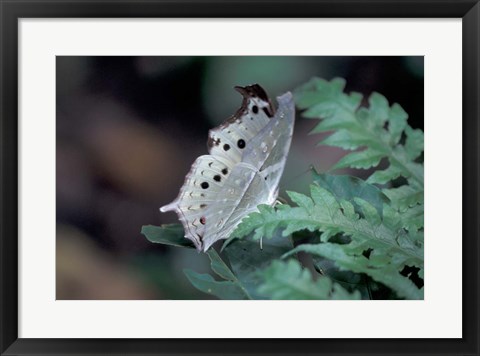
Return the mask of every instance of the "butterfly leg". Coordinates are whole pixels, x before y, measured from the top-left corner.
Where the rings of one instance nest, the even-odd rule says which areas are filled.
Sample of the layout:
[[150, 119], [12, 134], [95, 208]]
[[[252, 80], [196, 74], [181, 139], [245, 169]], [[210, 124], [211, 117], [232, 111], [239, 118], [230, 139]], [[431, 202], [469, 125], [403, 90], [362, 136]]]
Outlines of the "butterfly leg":
[[279, 205], [287, 204], [287, 202], [284, 198], [278, 197], [277, 198], [275, 202], [274, 201], [274, 206]]

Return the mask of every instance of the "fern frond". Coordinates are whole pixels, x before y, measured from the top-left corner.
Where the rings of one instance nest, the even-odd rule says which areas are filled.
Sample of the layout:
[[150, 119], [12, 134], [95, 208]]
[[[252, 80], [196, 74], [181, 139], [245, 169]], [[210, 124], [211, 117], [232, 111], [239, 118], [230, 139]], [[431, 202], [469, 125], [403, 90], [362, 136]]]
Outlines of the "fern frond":
[[314, 281], [309, 270], [303, 269], [299, 262], [293, 259], [286, 261], [274, 261], [269, 267], [262, 271], [263, 283], [258, 287], [258, 292], [270, 299], [293, 300], [319, 299], [323, 300], [332, 299], [360, 299], [360, 293], [357, 291], [350, 293], [337, 283], [333, 283], [331, 279], [327, 277], [322, 277]]
[[315, 255], [325, 257], [334, 261], [336, 265], [342, 269], [358, 273], [365, 273], [377, 281], [389, 287], [397, 293], [400, 297], [404, 297], [410, 299], [423, 299], [423, 289], [419, 289], [413, 282], [401, 274], [397, 265], [395, 265], [395, 259], [391, 256], [379, 254], [372, 252], [368, 258], [363, 255], [359, 250], [347, 245], [343, 245], [328, 243], [323, 243], [319, 244], [304, 244], [300, 245], [284, 256], [287, 257], [297, 252], [302, 251]]
[[399, 187], [390, 189], [384, 189], [383, 192], [392, 202], [392, 206], [396, 208], [400, 211], [405, 211], [405, 210], [418, 204], [423, 204], [424, 197], [423, 192], [416, 189], [409, 185], [404, 185]]
[[[292, 207], [285, 205], [276, 210], [268, 206], [261, 206], [258, 213], [254, 213], [245, 218], [234, 233], [238, 237], [254, 233], [254, 238], [268, 237], [278, 229], [283, 229], [282, 235], [286, 236], [300, 230], [319, 231], [325, 232], [322, 241], [327, 241], [336, 234], [341, 233], [351, 238], [350, 243], [338, 247], [344, 254], [343, 258], [349, 261], [338, 266], [356, 272], [366, 273], [374, 279], [389, 286], [403, 296], [402, 292], [396, 289], [397, 284], [389, 282], [389, 278], [396, 281], [400, 279], [408, 279], [400, 275], [400, 271], [406, 266], [415, 266], [423, 270], [423, 233], [416, 228], [411, 226], [406, 227], [404, 222], [412, 219], [402, 219], [402, 214], [409, 213], [411, 208], [401, 214], [386, 203], [383, 207], [383, 215], [379, 214], [376, 208], [368, 202], [360, 198], [354, 198], [357, 208], [349, 201], [340, 199], [326, 189], [312, 184], [310, 197], [297, 193], [288, 193], [291, 199], [298, 206]], [[339, 250], [327, 249], [321, 246], [322, 256], [337, 261]], [[363, 264], [361, 257], [366, 259], [362, 254], [371, 249], [369, 263], [375, 262], [376, 270], [372, 271]], [[300, 250], [309, 245], [301, 245], [296, 251]], [[408, 281], [400, 283], [401, 286], [412, 282]], [[380, 280], [379, 275], [385, 276]], [[412, 298], [412, 293], [407, 296]]]
[[[420, 156], [423, 151], [423, 131], [412, 129], [407, 123], [408, 114], [397, 103], [390, 106], [385, 97], [378, 93], [373, 93], [368, 100], [368, 108], [361, 107], [362, 95], [358, 93], [344, 94], [345, 80], [337, 78], [329, 82], [318, 78], [313, 78], [295, 91], [295, 97], [298, 108], [307, 110], [302, 115], [307, 118], [323, 119], [313, 130], [312, 133], [335, 131], [332, 135], [328, 136], [321, 144], [336, 146], [348, 150], [365, 149], [348, 154], [335, 165], [333, 169], [348, 167], [364, 169], [377, 166], [383, 158], [387, 158], [390, 164], [387, 169], [375, 172], [367, 182], [383, 184], [400, 176], [413, 180], [419, 185], [423, 187], [423, 165], [413, 161]], [[399, 143], [403, 134], [406, 138], [404, 145]]]
[[207, 254], [210, 260], [211, 269], [223, 280], [220, 281], [216, 280], [209, 274], [201, 274], [189, 269], [184, 269], [184, 273], [187, 278], [194, 287], [203, 292], [217, 297], [221, 299], [252, 299], [245, 285], [237, 277], [222, 259], [215, 250], [211, 249]]

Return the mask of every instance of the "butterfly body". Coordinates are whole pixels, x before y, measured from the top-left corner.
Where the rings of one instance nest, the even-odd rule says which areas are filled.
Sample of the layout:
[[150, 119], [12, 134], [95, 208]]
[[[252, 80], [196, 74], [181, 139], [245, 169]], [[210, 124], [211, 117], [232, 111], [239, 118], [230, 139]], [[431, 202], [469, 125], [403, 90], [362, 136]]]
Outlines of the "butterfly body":
[[206, 251], [212, 244], [218, 240], [227, 238], [246, 215], [257, 210], [259, 204], [274, 204], [278, 194], [278, 185], [284, 168], [290, 145], [294, 123], [294, 106], [291, 93], [287, 93], [278, 98], [279, 106], [276, 112], [263, 89], [258, 85], [236, 88], [244, 97], [242, 106], [237, 113], [217, 128], [210, 130], [207, 145], [210, 154], [198, 157], [187, 176], [178, 196], [173, 202], [161, 208], [161, 212], [176, 211], [185, 229], [185, 237], [193, 241], [198, 250]]

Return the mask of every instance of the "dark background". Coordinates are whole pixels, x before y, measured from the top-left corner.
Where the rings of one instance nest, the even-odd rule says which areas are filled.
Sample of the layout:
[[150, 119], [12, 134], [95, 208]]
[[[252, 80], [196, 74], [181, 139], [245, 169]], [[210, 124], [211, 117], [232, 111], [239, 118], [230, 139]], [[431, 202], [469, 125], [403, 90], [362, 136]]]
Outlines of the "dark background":
[[[236, 85], [260, 84], [272, 98], [294, 89], [314, 76], [325, 78], [344, 77], [347, 81], [346, 91], [358, 91], [367, 96], [373, 91], [381, 92], [392, 103], [397, 101], [409, 114], [410, 126], [423, 129], [423, 57], [69, 57], [59, 56], [57, 60], [56, 82], [57, 86], [56, 198], [57, 208], [56, 285], [57, 299], [204, 299], [208, 297], [192, 288], [182, 273], [184, 268], [191, 268], [198, 272], [209, 271], [208, 257], [190, 250], [151, 244], [140, 233], [142, 225], [177, 222], [175, 213], [161, 214], [158, 209], [175, 198], [187, 172], [197, 156], [207, 153], [206, 144], [208, 130], [232, 115], [240, 105], [242, 97], [232, 88]], [[323, 136], [306, 134], [316, 125], [316, 120], [307, 120], [297, 115], [295, 131], [287, 165], [281, 184], [280, 197], [286, 189], [307, 193], [309, 180], [308, 167], [312, 163], [320, 173], [327, 171], [344, 153], [341, 149], [315, 146]], [[365, 171], [335, 171], [365, 177]]]

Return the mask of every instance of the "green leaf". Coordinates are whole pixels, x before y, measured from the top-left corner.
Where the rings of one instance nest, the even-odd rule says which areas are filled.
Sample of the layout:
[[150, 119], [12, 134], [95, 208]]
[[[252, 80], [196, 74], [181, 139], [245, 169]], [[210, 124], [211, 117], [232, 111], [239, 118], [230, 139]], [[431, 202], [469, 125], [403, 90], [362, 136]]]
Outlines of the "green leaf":
[[225, 280], [236, 281], [236, 277], [235, 276], [226, 264], [220, 257], [216, 251], [212, 248], [207, 252], [207, 254], [211, 262], [211, 267], [214, 272]]
[[[216, 251], [212, 248], [207, 252], [212, 270], [226, 281], [216, 281], [210, 274], [199, 274], [193, 271], [187, 270], [184, 271], [189, 280], [193, 286], [203, 292], [216, 296], [221, 299], [252, 299], [252, 298], [243, 281], [240, 281]], [[225, 291], [220, 290], [225, 286]], [[281, 253], [286, 252], [283, 249]]]
[[410, 231], [416, 231], [424, 227], [424, 206], [422, 203], [421, 205], [417, 205], [407, 209], [402, 214], [402, 226]]
[[[240, 240], [234, 240], [226, 247], [224, 251], [231, 267], [231, 269], [214, 249], [210, 249], [207, 253], [210, 259], [212, 270], [219, 276], [229, 282], [228, 284], [220, 284], [225, 282], [215, 281], [210, 275], [194, 276], [189, 272], [189, 279], [196, 288], [204, 292], [215, 295], [222, 299], [265, 299], [257, 293], [257, 289], [260, 282], [260, 276], [259, 272], [273, 261], [278, 259], [285, 253], [293, 248], [290, 239], [282, 237], [280, 233], [273, 238], [260, 245], [258, 241], [248, 238]], [[221, 285], [226, 286], [230, 289], [226, 295], [220, 293], [213, 287]], [[241, 298], [238, 298], [238, 291], [241, 291]], [[237, 291], [232, 296], [232, 290]]]
[[288, 191], [287, 192], [287, 193], [291, 200], [297, 205], [306, 209], [312, 209], [314, 205], [312, 199], [302, 194], [294, 192]]
[[350, 292], [357, 290], [360, 292], [362, 299], [372, 299], [372, 298], [367, 278], [364, 274], [355, 273], [350, 271], [343, 271], [338, 268], [333, 261], [323, 257], [315, 255], [313, 255], [312, 258], [315, 268], [319, 273], [330, 278], [334, 282], [339, 284], [346, 290]]
[[389, 130], [391, 137], [390, 145], [396, 145], [399, 141], [404, 130], [407, 124], [408, 115], [399, 104], [393, 104], [390, 110], [389, 115]]
[[359, 169], [365, 169], [377, 166], [383, 157], [383, 153], [377, 151], [373, 149], [366, 149], [366, 150], [354, 152], [347, 155], [343, 157], [334, 165], [333, 169], [336, 169], [349, 167]]
[[399, 265], [404, 266], [404, 264], [393, 265], [394, 259], [390, 259], [385, 256], [379, 256], [367, 258], [360, 252], [353, 249], [348, 245], [342, 245], [327, 243], [312, 245], [304, 244], [297, 247], [283, 257], [285, 258], [296, 252], [302, 251], [328, 258], [334, 261], [336, 265], [343, 269], [352, 271], [358, 273], [365, 273], [377, 281], [393, 289], [400, 297], [404, 297], [410, 299], [423, 299], [423, 289], [418, 289], [412, 281], [400, 274]]
[[311, 189], [311, 195], [314, 202], [317, 206], [321, 205], [325, 206], [328, 213], [331, 218], [332, 216], [332, 209], [336, 209], [340, 208], [340, 206], [337, 199], [332, 192], [326, 189], [318, 188], [312, 184]]
[[345, 130], [338, 130], [331, 135], [324, 139], [320, 144], [325, 145], [331, 146], [340, 147], [346, 150], [354, 150], [368, 143], [368, 137], [363, 136], [363, 135], [358, 133]]
[[323, 299], [360, 299], [360, 293], [358, 292], [351, 294], [339, 285], [334, 283], [327, 277], [322, 277], [314, 281], [311, 274], [308, 269], [303, 269], [300, 264], [295, 260], [291, 259], [285, 262], [279, 261], [274, 261], [269, 268], [265, 269], [262, 273], [263, 282], [258, 289], [259, 293], [263, 294], [271, 299], [294, 300]]
[[213, 295], [221, 299], [238, 300], [244, 299], [248, 299], [247, 295], [244, 292], [236, 283], [229, 281], [216, 281], [211, 275], [207, 274], [200, 274], [192, 270], [188, 269], [184, 269], [184, 273], [192, 285], [199, 290], [208, 294]]
[[[423, 235], [418, 233], [418, 218], [413, 219], [409, 214], [406, 220], [404, 214], [384, 203], [382, 215], [372, 204], [365, 200], [357, 197], [351, 198], [363, 216], [354, 213], [353, 205], [337, 196], [330, 191], [316, 185], [311, 185], [311, 195], [314, 205], [304, 204], [306, 198], [295, 194], [295, 199], [303, 205], [295, 207], [284, 206], [280, 209], [262, 209], [262, 212], [251, 215], [244, 219], [238, 229], [245, 233], [252, 233], [256, 236], [270, 237], [269, 232], [273, 231], [271, 227], [274, 226], [276, 230], [283, 229], [283, 235], [304, 230], [325, 232], [330, 237], [340, 233], [351, 238], [349, 242], [341, 245], [333, 244], [345, 250], [342, 256], [333, 248], [329, 251], [337, 254], [331, 255], [326, 253], [320, 256], [332, 259], [337, 263], [339, 256], [345, 259], [339, 267], [358, 273], [364, 273], [393, 289], [400, 296], [419, 298], [420, 292], [414, 294], [410, 288], [408, 294], [397, 289], [406, 285], [410, 286], [411, 281], [403, 282], [404, 277], [399, 274], [405, 265], [416, 266], [423, 270]], [[368, 265], [357, 265], [361, 258], [368, 261]], [[363, 256], [364, 251], [371, 251], [369, 259]], [[300, 245], [295, 251], [301, 251], [304, 245]], [[411, 226], [413, 220], [417, 223]]]
[[235, 240], [225, 248], [225, 252], [236, 277], [252, 298], [257, 299], [264, 299], [257, 293], [257, 289], [261, 280], [260, 273], [263, 269], [270, 265], [272, 261], [277, 260], [285, 253], [293, 248], [293, 244], [289, 238], [282, 237], [280, 233], [277, 233], [270, 239], [263, 241], [261, 247], [258, 240], [254, 240], [251, 238], [239, 239]]
[[379, 213], [375, 208], [375, 207], [365, 200], [355, 197], [354, 200], [356, 204], [360, 207], [361, 212], [367, 221], [368, 221], [373, 224], [371, 225], [377, 226], [381, 224], [381, 212]]
[[163, 244], [173, 246], [181, 247], [194, 248], [194, 246], [192, 242], [184, 237], [184, 230], [182, 225], [178, 224], [171, 224], [169, 225], [163, 225], [159, 227], [150, 225], [142, 226], [141, 232], [150, 242]]
[[[424, 136], [422, 131], [412, 129], [407, 122], [408, 115], [399, 104], [389, 105], [387, 99], [380, 94], [374, 92], [368, 99], [368, 107], [361, 107], [361, 96], [344, 94], [345, 82], [336, 78], [330, 82], [316, 78], [295, 90], [295, 99], [300, 109], [306, 109], [305, 114], [308, 118], [322, 119], [312, 133], [328, 131], [334, 131], [321, 143], [340, 147], [348, 150], [365, 149], [347, 154], [334, 165], [334, 169], [350, 167], [360, 169], [366, 169], [377, 166], [383, 158], [390, 164], [386, 169], [374, 172], [366, 181], [371, 184], [386, 184], [401, 176], [407, 179], [408, 184], [395, 189], [385, 189], [385, 193], [391, 200], [391, 207], [396, 211], [405, 213], [403, 217], [395, 216], [399, 228], [404, 228], [413, 234], [423, 228], [423, 198], [424, 168], [422, 163], [416, 162], [421, 160], [424, 144]], [[327, 241], [335, 232], [342, 233], [342, 228], [322, 227], [329, 232], [322, 235], [322, 241]], [[285, 229], [288, 233], [301, 229], [302, 223], [297, 220]], [[376, 215], [369, 213], [368, 204], [361, 207], [363, 215], [369, 214], [368, 220], [373, 224]], [[383, 208], [362, 197], [357, 195], [375, 207], [381, 219]], [[310, 221], [302, 224], [309, 230], [314, 230], [316, 225]], [[360, 200], [347, 199], [359, 211]], [[345, 216], [349, 214], [349, 210], [344, 210]], [[256, 233], [261, 234], [257, 228]]]
[[405, 150], [409, 159], [412, 160], [417, 158], [423, 152], [424, 142], [424, 136], [422, 131], [418, 129], [414, 130], [410, 127], [406, 127], [405, 134], [406, 132], [407, 137], [405, 145]]
[[341, 78], [335, 78], [329, 82], [320, 78], [312, 78], [311, 80], [298, 88], [294, 92], [294, 97], [299, 108], [306, 109], [320, 103], [329, 102], [333, 102], [342, 105], [336, 105], [334, 109], [342, 108], [348, 111], [354, 110], [360, 103], [362, 98], [360, 94], [356, 93], [352, 93], [349, 95], [344, 94], [343, 91], [345, 87], [345, 80]]
[[[212, 248], [207, 253], [211, 263], [211, 267], [214, 272], [219, 276], [224, 279], [230, 282], [238, 288], [242, 293], [242, 299], [251, 299], [251, 296], [243, 282], [239, 280], [227, 265], [222, 259], [218, 253]], [[201, 289], [197, 287], [198, 283], [199, 283], [197, 278], [197, 284], [193, 285], [202, 291], [205, 291], [205, 287]], [[217, 296], [223, 299], [221, 295], [217, 295]], [[203, 278], [203, 279], [207, 278], [209, 280], [208, 276]]]
[[384, 170], [376, 171], [367, 179], [367, 183], [374, 184], [385, 184], [392, 180], [396, 179], [397, 178], [401, 175], [401, 170], [397, 168], [393, 165], [391, 164], [388, 168]]
[[382, 126], [387, 121], [389, 112], [389, 107], [388, 100], [382, 95], [378, 93], [373, 92], [369, 99], [369, 114], [371, 115], [371, 119], [374, 125], [372, 125], [373, 127], [378, 126]]
[[335, 197], [346, 200], [352, 203], [358, 212], [358, 205], [355, 201], [355, 198], [360, 198], [366, 201], [377, 210], [378, 214], [382, 215], [383, 209], [383, 205], [390, 202], [387, 197], [380, 189], [373, 185], [367, 183], [361, 179], [353, 176], [343, 175], [318, 174], [314, 169], [312, 172], [314, 182], [320, 186], [334, 193]]
[[[368, 243], [376, 247], [381, 247], [386, 250], [393, 249], [406, 260], [413, 260], [417, 263], [423, 263], [423, 251], [419, 251], [413, 247], [405, 250], [399, 246], [396, 241], [399, 233], [403, 233], [403, 229], [396, 225], [388, 225], [383, 222], [368, 220], [364, 218], [354, 217], [344, 213], [344, 209], [337, 201], [334, 195], [327, 190], [315, 185], [311, 185], [311, 195], [315, 204], [312, 210], [299, 207], [284, 206], [282, 210], [267, 209], [260, 213], [254, 213], [245, 218], [237, 229], [237, 236], [241, 237], [239, 232], [247, 234], [254, 232], [254, 239], [258, 236], [268, 237], [266, 226], [274, 225], [277, 229], [284, 228], [283, 235], [291, 234], [305, 229], [311, 231], [328, 231], [332, 234], [341, 232], [351, 237], [359, 243]], [[396, 222], [401, 221], [401, 215], [393, 210], [388, 210], [389, 220]]]
[[387, 197], [391, 200], [392, 206], [396, 208], [401, 211], [405, 211], [407, 208], [412, 207], [418, 204], [423, 204], [424, 198], [424, 194], [423, 190], [418, 190], [409, 185], [404, 185], [397, 188], [385, 189], [383, 191]]
[[[320, 123], [313, 129], [312, 133], [328, 131], [333, 131], [331, 135], [323, 140], [322, 144], [335, 146], [350, 150], [364, 147], [364, 150], [347, 155], [335, 165], [334, 169], [348, 167], [365, 169], [375, 166], [385, 157], [390, 164], [389, 169], [374, 175], [368, 182], [384, 184], [400, 175], [412, 180], [418, 185], [423, 187], [423, 166], [413, 161], [419, 157], [423, 151], [423, 132], [419, 130], [413, 130], [407, 123], [407, 114], [398, 104], [394, 104], [390, 107], [386, 98], [379, 93], [372, 93], [368, 100], [369, 104], [368, 108], [361, 107], [362, 97], [356, 93], [348, 94], [343, 92], [345, 85], [344, 80], [334, 79], [330, 82], [315, 78], [295, 90], [295, 99], [298, 107], [306, 110], [303, 115], [308, 118], [322, 119]], [[405, 145], [399, 143], [404, 132], [406, 136]]]

